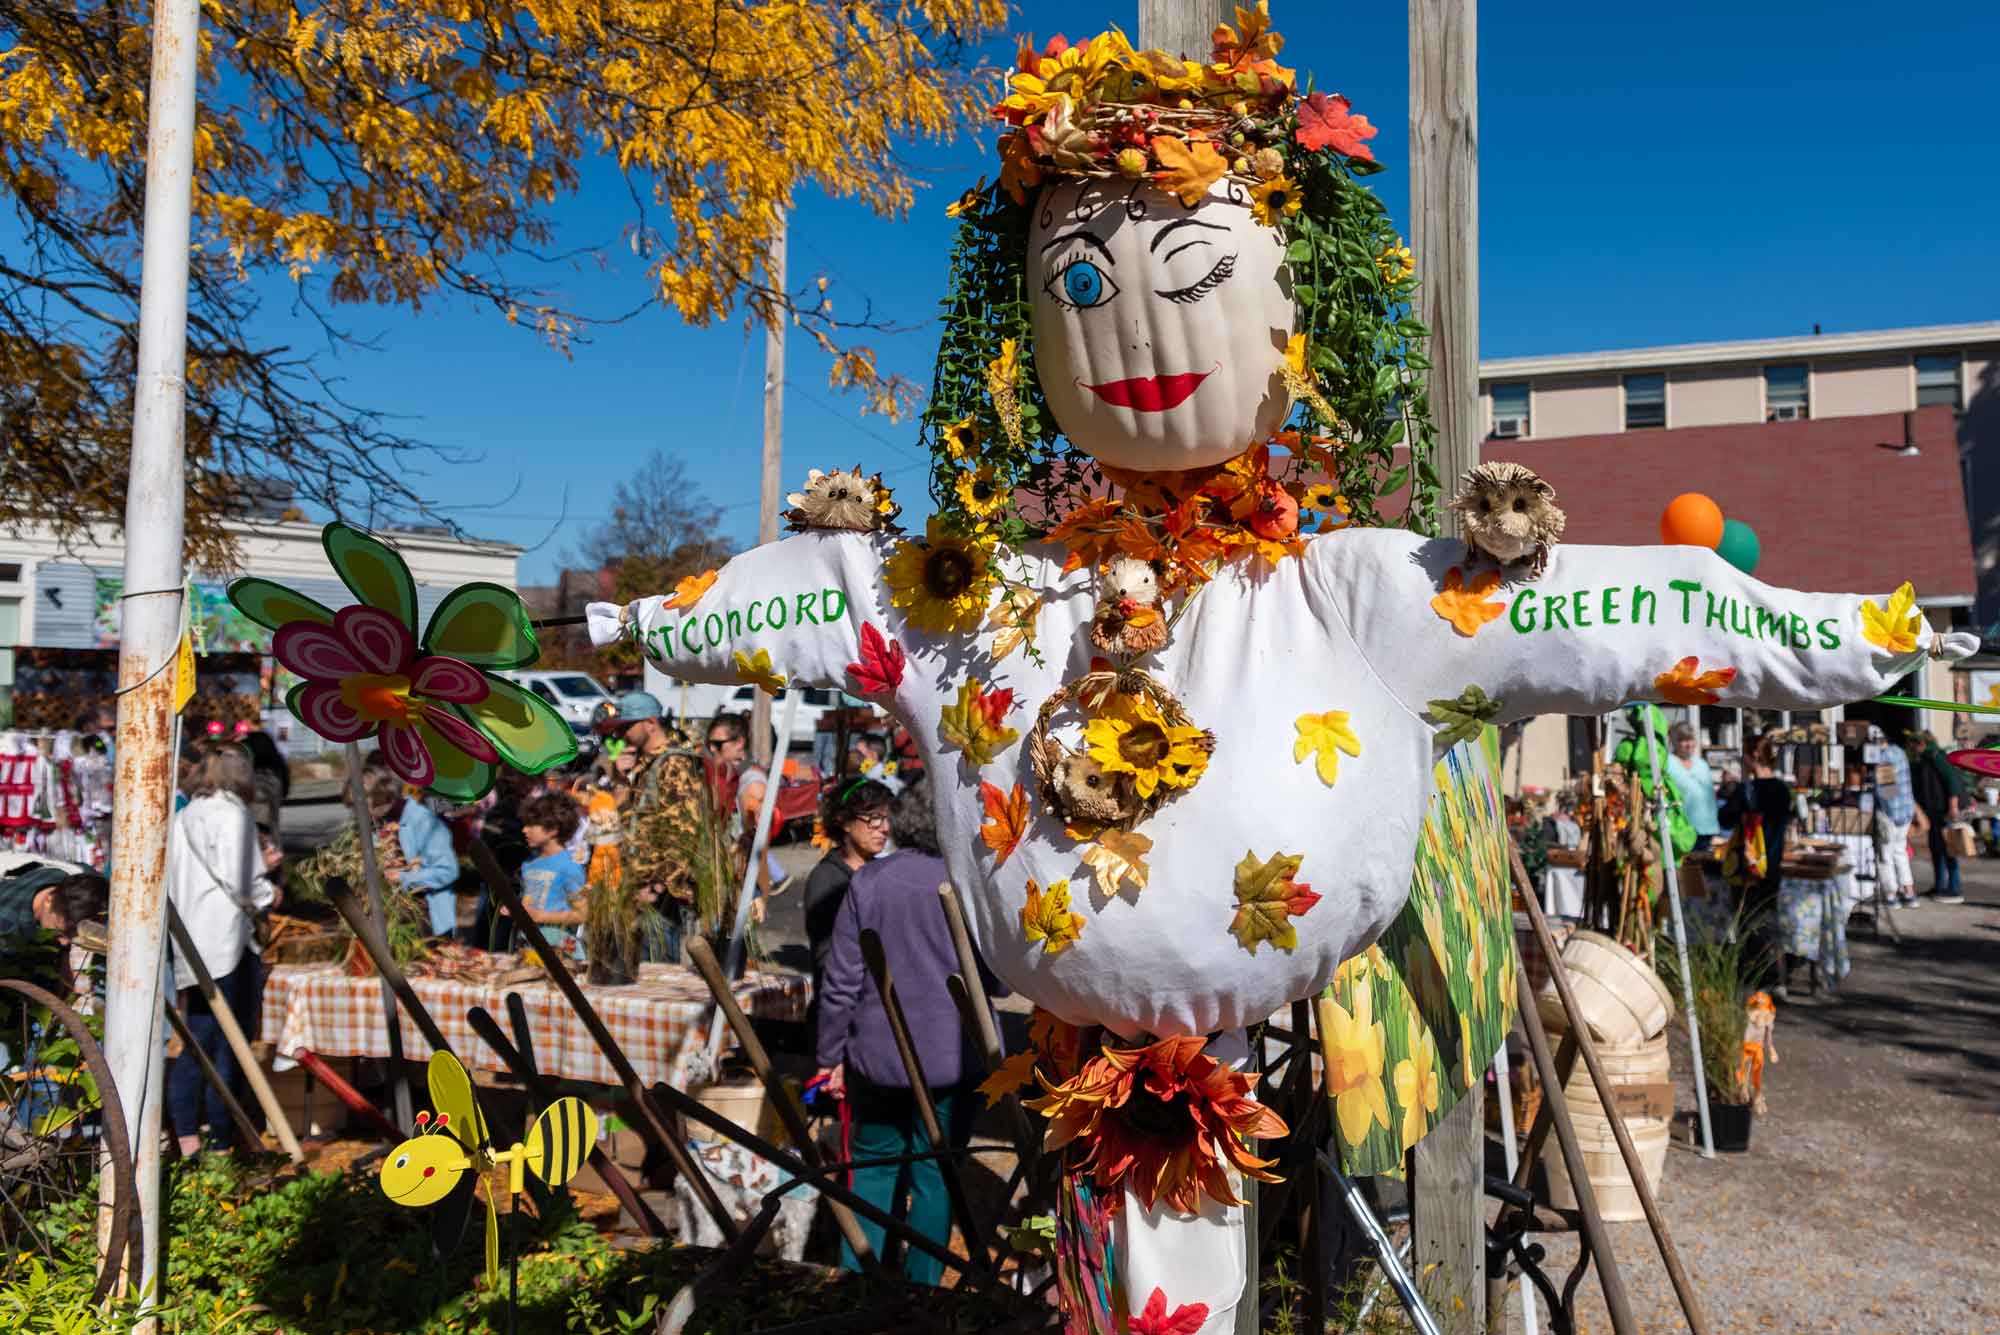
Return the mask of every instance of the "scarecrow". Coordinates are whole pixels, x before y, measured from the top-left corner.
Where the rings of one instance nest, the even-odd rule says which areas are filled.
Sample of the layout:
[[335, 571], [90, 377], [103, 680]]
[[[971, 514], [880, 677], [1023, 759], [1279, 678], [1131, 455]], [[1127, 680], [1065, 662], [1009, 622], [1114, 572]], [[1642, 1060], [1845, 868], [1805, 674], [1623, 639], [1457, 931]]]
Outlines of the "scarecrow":
[[[822, 528], [751, 550], [678, 594], [592, 608], [594, 639], [627, 638], [680, 679], [838, 686], [875, 700], [909, 729], [927, 761], [941, 843], [988, 965], [1038, 1005], [1035, 1054], [1010, 1074], [1033, 1081], [1052, 1145], [1069, 1147], [1062, 1287], [1074, 1329], [1108, 1331], [1157, 1311], [1178, 1330], [1228, 1330], [1243, 1277], [1241, 1177], [1269, 1175], [1254, 1142], [1285, 1130], [1238, 1069], [1245, 1027], [1335, 984], [1335, 1123], [1343, 1144], [1412, 1145], [1486, 1064], [1512, 1009], [1503, 822], [1476, 747], [1448, 745], [1488, 724], [1544, 713], [1595, 714], [1635, 698], [1805, 709], [1878, 694], [1932, 653], [1969, 649], [1860, 599], [1769, 588], [1698, 547], [1558, 547], [1510, 567], [1470, 557], [1465, 542], [1426, 537], [1436, 502], [1409, 254], [1369, 190], [1371, 125], [1338, 96], [1300, 92], [1261, 7], [1220, 28], [1208, 63], [1134, 50], [1120, 32], [1023, 51], [1002, 104], [999, 182], [966, 192], [927, 427], [937, 508], [919, 534]], [[1426, 864], [1483, 858], [1481, 878], [1411, 899]], [[1128, 560], [1157, 574], [1109, 635], [1100, 600], [1122, 590]], [[1393, 974], [1429, 1007], [1383, 1016], [1372, 979]], [[1135, 612], [1155, 612], [1165, 633], [1125, 634]]]

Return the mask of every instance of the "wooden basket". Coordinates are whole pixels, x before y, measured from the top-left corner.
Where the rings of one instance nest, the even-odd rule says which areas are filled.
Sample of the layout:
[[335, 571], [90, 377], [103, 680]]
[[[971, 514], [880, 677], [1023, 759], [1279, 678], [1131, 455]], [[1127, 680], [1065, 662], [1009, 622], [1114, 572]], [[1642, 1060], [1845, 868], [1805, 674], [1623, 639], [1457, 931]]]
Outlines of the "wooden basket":
[[[1572, 1107], [1572, 1118], [1587, 1176], [1596, 1196], [1602, 1218], [1609, 1222], [1642, 1221], [1645, 1215], [1608, 1121], [1599, 1114], [1587, 1114]], [[1635, 1147], [1648, 1185], [1657, 1192], [1663, 1175], [1669, 1141], [1669, 1122], [1648, 1118], [1626, 1118], [1624, 1126]], [[1578, 1204], [1555, 1136], [1551, 1135], [1542, 1151], [1552, 1205], [1574, 1209]]]
[[[1562, 963], [1582, 1018], [1595, 1038], [1611, 1045], [1633, 1047], [1661, 1033], [1674, 1015], [1673, 998], [1662, 981], [1643, 960], [1613, 940], [1596, 932], [1579, 931], [1563, 946]], [[1540, 995], [1539, 1002], [1544, 1021], [1553, 1028], [1568, 1029], [1569, 1022], [1552, 983]]]
[[[1055, 774], [1067, 751], [1050, 734], [1055, 714], [1068, 702], [1092, 695], [1104, 698], [1112, 694], [1143, 697], [1156, 707], [1164, 719], [1174, 727], [1194, 727], [1192, 718], [1171, 692], [1149, 674], [1134, 667], [1114, 672], [1092, 672], [1061, 686], [1042, 703], [1025, 744], [1047, 810], [1058, 812], [1063, 810]], [[1137, 813], [1113, 827], [1130, 830], [1156, 811], [1177, 790], [1161, 784], [1150, 797], [1140, 797]], [[1212, 732], [1204, 731], [1196, 743], [1204, 753], [1212, 753], [1215, 741]]]

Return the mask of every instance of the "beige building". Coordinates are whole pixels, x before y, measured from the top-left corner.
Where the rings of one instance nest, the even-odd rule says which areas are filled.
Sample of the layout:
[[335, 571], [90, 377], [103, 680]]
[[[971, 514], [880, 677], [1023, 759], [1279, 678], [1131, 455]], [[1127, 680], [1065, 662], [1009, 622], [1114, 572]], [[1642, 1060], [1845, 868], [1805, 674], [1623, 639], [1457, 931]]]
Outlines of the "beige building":
[[[1666, 498], [1680, 490], [1703, 490], [1758, 529], [1765, 546], [1759, 576], [1801, 587], [1884, 589], [1911, 576], [1933, 624], [1982, 627], [1991, 653], [2000, 649], [2000, 322], [1488, 360], [1480, 364], [1486, 457], [1519, 460], [1555, 482], [1571, 518], [1571, 541], [1646, 543]], [[1508, 781], [1551, 787], [1586, 759], [1570, 720], [1534, 720], [1508, 765]], [[1969, 699], [1956, 675], [1935, 664], [1910, 686], [1931, 697]], [[1954, 733], [1953, 716], [1925, 712], [1915, 720], [1944, 737]]]

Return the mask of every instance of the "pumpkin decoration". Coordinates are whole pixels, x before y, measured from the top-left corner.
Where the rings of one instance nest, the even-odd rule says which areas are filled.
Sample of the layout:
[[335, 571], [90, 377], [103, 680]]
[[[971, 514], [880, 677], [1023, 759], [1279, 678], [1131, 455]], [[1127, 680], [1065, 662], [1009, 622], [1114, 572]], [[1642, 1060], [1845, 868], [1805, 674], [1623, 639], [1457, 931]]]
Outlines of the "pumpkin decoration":
[[1154, 652], [1166, 644], [1168, 636], [1167, 618], [1161, 604], [1160, 571], [1154, 564], [1127, 556], [1115, 557], [1099, 580], [1097, 604], [1089, 632], [1090, 643], [1106, 653], [1136, 655]]
[[1039, 386], [1069, 441], [1103, 464], [1145, 470], [1189, 468], [1224, 462], [1279, 430], [1293, 405], [1282, 370], [1295, 318], [1282, 234], [1254, 220], [1246, 188], [1234, 180], [1217, 181], [1192, 207], [1157, 186], [1094, 178], [1045, 186], [1035, 206], [1027, 243]]
[[785, 515], [790, 531], [798, 532], [815, 529], [845, 530], [866, 532], [892, 528], [901, 508], [893, 499], [880, 474], [863, 475], [858, 464], [853, 469], [828, 472], [810, 469], [805, 490], [788, 494], [787, 501], [792, 508]]

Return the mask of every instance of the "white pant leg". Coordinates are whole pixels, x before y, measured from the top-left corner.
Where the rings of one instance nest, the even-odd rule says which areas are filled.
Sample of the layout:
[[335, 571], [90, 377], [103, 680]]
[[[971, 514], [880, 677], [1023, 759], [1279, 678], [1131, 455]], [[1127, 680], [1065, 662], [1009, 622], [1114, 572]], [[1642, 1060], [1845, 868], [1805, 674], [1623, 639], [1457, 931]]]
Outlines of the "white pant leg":
[[1910, 822], [1893, 823], [1892, 836], [1887, 846], [1878, 847], [1877, 870], [1878, 881], [1884, 894], [1913, 893], [1914, 880], [1909, 851], [1909, 838]]

